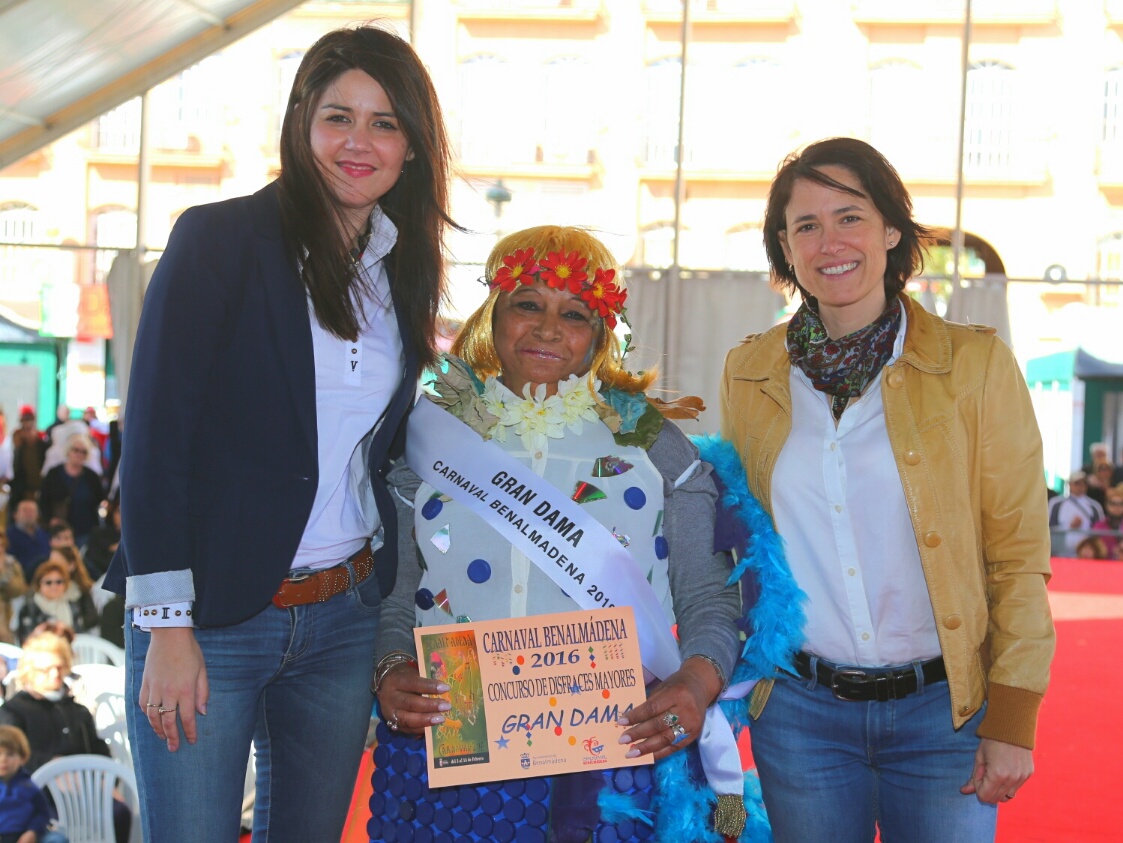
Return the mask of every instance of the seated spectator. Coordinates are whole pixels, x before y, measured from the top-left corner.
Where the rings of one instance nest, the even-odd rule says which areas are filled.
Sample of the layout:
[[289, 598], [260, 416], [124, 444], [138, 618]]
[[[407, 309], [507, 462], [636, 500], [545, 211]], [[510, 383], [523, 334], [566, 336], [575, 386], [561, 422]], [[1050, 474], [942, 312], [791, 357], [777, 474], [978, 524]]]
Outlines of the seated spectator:
[[49, 620], [57, 621], [77, 631], [84, 631], [77, 628], [84, 620], [81, 607], [70, 602], [66, 596], [71, 581], [66, 559], [56, 552], [48, 560], [40, 565], [32, 579], [32, 593], [20, 609], [17, 630], [20, 641], [24, 643], [38, 625]]
[[7, 643], [14, 643], [15, 637], [11, 628], [13, 619], [11, 599], [24, 595], [29, 590], [22, 566], [16, 558], [7, 552], [8, 542], [6, 533], [0, 533], [0, 641]]
[[1106, 548], [1108, 558], [1114, 557], [1118, 545], [1123, 544], [1121, 539], [1123, 532], [1123, 482], [1108, 489], [1105, 496], [1105, 517], [1093, 524], [1095, 530], [1115, 531], [1116, 535], [1101, 535], [1100, 537]]
[[[37, 631], [24, 641], [24, 651], [14, 675], [19, 691], [0, 708], [0, 725], [16, 726], [26, 734], [30, 747], [30, 758], [26, 764], [28, 771], [33, 772], [48, 761], [59, 757], [80, 754], [110, 755], [108, 744], [98, 736], [92, 714], [89, 710], [74, 699], [64, 679], [72, 672], [73, 654], [67, 637], [48, 631]], [[117, 840], [121, 843], [127, 840], [131, 815], [128, 807], [114, 797], [114, 821]]]
[[60, 536], [69, 537], [70, 533], [64, 522], [51, 527], [52, 539], [52, 554], [60, 554], [67, 564], [70, 581], [67, 593], [67, 599], [80, 610], [80, 618], [76, 617], [73, 626], [78, 633], [93, 630], [98, 624], [99, 609], [94, 594], [95, 590], [101, 592], [95, 585], [86, 568], [81, 554], [74, 545], [71, 537], [68, 543], [56, 541], [56, 529]]
[[1110, 454], [1107, 444], [1103, 442], [1094, 442], [1089, 447], [1091, 460], [1079, 469], [1089, 476], [1095, 473], [1096, 466], [1101, 463], [1110, 461]]
[[49, 556], [50, 552], [49, 534], [40, 525], [39, 520], [40, 512], [38, 503], [33, 500], [23, 500], [16, 505], [12, 522], [7, 528], [8, 550], [22, 565], [26, 580], [30, 580], [37, 566]]
[[108, 504], [104, 524], [99, 526], [92, 532], [84, 554], [84, 561], [89, 574], [95, 581], [100, 580], [108, 569], [109, 564], [117, 548], [121, 535], [120, 511], [119, 498], [115, 497]]
[[1109, 558], [1104, 542], [1097, 536], [1087, 536], [1077, 543], [1075, 554], [1076, 558], [1083, 559], [1092, 559], [1101, 560]]
[[1088, 486], [1087, 475], [1080, 470], [1069, 476], [1069, 495], [1051, 500], [1049, 507], [1049, 523], [1051, 530], [1066, 530], [1062, 551], [1074, 556], [1076, 547], [1096, 522], [1104, 518], [1103, 509], [1097, 502], [1088, 497]]
[[1093, 474], [1088, 477], [1088, 494], [1091, 499], [1103, 506], [1105, 501], [1106, 493], [1112, 486], [1111, 479], [1115, 467], [1109, 462], [1101, 462], [1096, 465]]
[[24, 768], [30, 756], [29, 740], [20, 729], [12, 726], [0, 726], [0, 843], [46, 843], [59, 840], [59, 836], [47, 830], [52, 818], [46, 797]]
[[93, 530], [99, 523], [99, 511], [104, 494], [100, 475], [84, 464], [93, 449], [87, 435], [79, 434], [73, 436], [67, 441], [64, 462], [50, 469], [42, 479], [39, 500], [42, 517], [49, 519], [60, 518], [68, 522], [73, 530], [76, 546], [84, 546]]
[[67, 638], [45, 630], [30, 636], [25, 640], [21, 657], [14, 676], [19, 691], [0, 708], [0, 724], [16, 726], [28, 736], [31, 752], [27, 767], [31, 773], [53, 758], [78, 754], [96, 754], [110, 757], [109, 746], [97, 735], [93, 718], [89, 710], [74, 700], [64, 680], [71, 673], [73, 657]]

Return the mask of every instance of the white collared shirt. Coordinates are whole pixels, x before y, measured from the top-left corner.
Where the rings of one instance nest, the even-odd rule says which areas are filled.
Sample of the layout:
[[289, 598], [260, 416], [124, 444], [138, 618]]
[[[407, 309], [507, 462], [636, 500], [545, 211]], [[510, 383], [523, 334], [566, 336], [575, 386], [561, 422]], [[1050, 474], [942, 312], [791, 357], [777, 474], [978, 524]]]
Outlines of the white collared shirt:
[[377, 207], [372, 215], [372, 234], [361, 260], [361, 269], [372, 288], [362, 301], [366, 321], [357, 343], [339, 339], [320, 325], [309, 303], [315, 366], [319, 482], [313, 506], [291, 568], [326, 568], [342, 562], [361, 549], [367, 539], [373, 537], [372, 548], [381, 546], [381, 523], [372, 492], [367, 456], [370, 441], [400, 383], [403, 365], [403, 350], [383, 260], [396, 241], [397, 228]]
[[[912, 660], [934, 658], [941, 652], [916, 540], [888, 435], [882, 399], [881, 375], [873, 380], [860, 398], [852, 401], [835, 427], [828, 394], [816, 390], [807, 376], [795, 366], [791, 366], [792, 430], [776, 462], [772, 488], [776, 527], [784, 540], [793, 577], [808, 596], [805, 650], [834, 663], [869, 667], [906, 664]], [[902, 308], [901, 323], [888, 367], [901, 356], [908, 325]]]

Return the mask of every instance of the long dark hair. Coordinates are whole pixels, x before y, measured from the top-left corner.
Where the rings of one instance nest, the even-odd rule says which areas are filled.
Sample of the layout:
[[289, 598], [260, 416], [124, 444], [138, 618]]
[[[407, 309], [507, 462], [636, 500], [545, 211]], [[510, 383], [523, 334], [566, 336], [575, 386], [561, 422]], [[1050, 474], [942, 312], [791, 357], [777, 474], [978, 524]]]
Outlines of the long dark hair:
[[423, 366], [435, 361], [436, 316], [444, 292], [445, 274], [441, 247], [445, 225], [454, 225], [448, 214], [449, 147], [439, 103], [429, 75], [408, 43], [389, 31], [370, 26], [331, 31], [312, 45], [300, 64], [287, 105], [280, 141], [281, 172], [278, 180], [283, 234], [290, 260], [299, 267], [320, 325], [333, 334], [348, 341], [358, 339], [361, 308], [352, 298], [353, 285], [362, 283], [352, 264], [343, 212], [327, 179], [317, 165], [311, 149], [310, 136], [315, 101], [344, 72], [357, 68], [372, 77], [385, 91], [414, 154], [393, 187], [378, 202], [382, 210], [399, 231], [396, 244], [388, 257], [394, 302], [410, 330], [403, 342], [412, 342]]
[[773, 180], [769, 194], [764, 225], [764, 242], [773, 277], [779, 284], [790, 291], [798, 290], [806, 297], [784, 255], [780, 234], [786, 230], [786, 212], [796, 180], [806, 179], [835, 190], [857, 195], [863, 194], [823, 173], [820, 167], [832, 165], [841, 166], [853, 174], [886, 223], [900, 232], [901, 240], [887, 255], [884, 285], [887, 300], [892, 300], [904, 287], [907, 281], [923, 267], [925, 241], [931, 238], [930, 230], [913, 220], [911, 198], [895, 168], [871, 145], [853, 138], [837, 137], [816, 142], [799, 153], [793, 153], [786, 158]]

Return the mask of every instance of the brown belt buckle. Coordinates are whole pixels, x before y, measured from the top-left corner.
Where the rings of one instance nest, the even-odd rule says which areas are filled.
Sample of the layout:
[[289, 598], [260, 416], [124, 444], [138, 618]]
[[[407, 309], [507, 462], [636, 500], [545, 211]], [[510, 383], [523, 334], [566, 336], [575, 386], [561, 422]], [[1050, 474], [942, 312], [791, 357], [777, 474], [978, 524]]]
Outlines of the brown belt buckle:
[[281, 585], [272, 597], [273, 604], [278, 608], [286, 609], [298, 604], [285, 602], [282, 596], [286, 583], [300, 583], [306, 581], [316, 573], [309, 573], [294, 577], [287, 577], [283, 580]]

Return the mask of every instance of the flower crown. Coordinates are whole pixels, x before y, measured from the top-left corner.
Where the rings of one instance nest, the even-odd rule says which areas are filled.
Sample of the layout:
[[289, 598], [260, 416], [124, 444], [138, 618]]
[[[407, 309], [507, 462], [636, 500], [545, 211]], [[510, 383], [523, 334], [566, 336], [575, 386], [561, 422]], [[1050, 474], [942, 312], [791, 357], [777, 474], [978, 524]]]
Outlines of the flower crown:
[[589, 281], [585, 268], [589, 261], [576, 253], [550, 252], [540, 262], [536, 262], [533, 248], [519, 250], [502, 258], [502, 265], [488, 284], [508, 293], [513, 292], [519, 284], [530, 285], [538, 278], [554, 289], [566, 290], [580, 297], [593, 313], [601, 317], [610, 329], [616, 328], [618, 314], [623, 315], [627, 291], [619, 288], [614, 281], [615, 270], [596, 269], [593, 280]]

